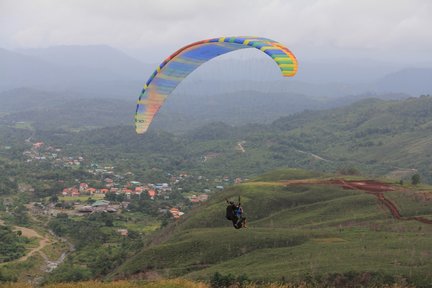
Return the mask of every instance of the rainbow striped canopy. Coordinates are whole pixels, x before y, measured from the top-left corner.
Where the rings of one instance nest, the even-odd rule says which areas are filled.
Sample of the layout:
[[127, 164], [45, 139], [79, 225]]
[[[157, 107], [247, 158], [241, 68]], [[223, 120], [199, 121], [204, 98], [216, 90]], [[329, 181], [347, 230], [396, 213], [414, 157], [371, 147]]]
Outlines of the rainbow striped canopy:
[[161, 63], [146, 82], [137, 102], [135, 118], [135, 126], [137, 134], [141, 134], [146, 132], [154, 117], [163, 104], [168, 95], [170, 95], [180, 82], [201, 65], [210, 60], [216, 57], [236, 50], [248, 48], [256, 48], [263, 52], [272, 58], [280, 68], [283, 76], [288, 77], [294, 76], [297, 71], [297, 61], [295, 57], [286, 47], [279, 43], [270, 39], [258, 37], [220, 37], [196, 42], [181, 48]]

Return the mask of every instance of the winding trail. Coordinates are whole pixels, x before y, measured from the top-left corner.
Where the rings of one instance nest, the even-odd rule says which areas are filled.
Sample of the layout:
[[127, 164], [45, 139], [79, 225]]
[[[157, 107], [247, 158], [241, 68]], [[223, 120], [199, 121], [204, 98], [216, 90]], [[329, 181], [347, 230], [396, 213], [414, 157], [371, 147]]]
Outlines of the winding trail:
[[[21, 262], [26, 260], [30, 257], [35, 253], [42, 250], [44, 247], [51, 243], [50, 239], [48, 237], [44, 237], [39, 234], [35, 231], [31, 229], [25, 228], [26, 230], [30, 230], [26, 232], [23, 229], [24, 227], [15, 226], [16, 231], [17, 230], [21, 230], [23, 236], [31, 238], [31, 237], [35, 237], [40, 239], [39, 244], [39, 246], [32, 249], [25, 255], [21, 257], [14, 261]], [[29, 232], [34, 236], [27, 236]], [[36, 233], [37, 234], [35, 234], [31, 232], [30, 231], [32, 231]]]
[[396, 205], [389, 199], [385, 197], [384, 192], [396, 191], [395, 187], [388, 184], [372, 180], [353, 180], [333, 179], [329, 180], [311, 179], [305, 179], [301, 180], [295, 180], [281, 181], [284, 185], [288, 186], [295, 185], [306, 185], [310, 184], [317, 185], [337, 185], [345, 189], [354, 190], [359, 190], [364, 191], [368, 194], [374, 195], [381, 204], [388, 209], [393, 217], [398, 220], [405, 220], [409, 221], [412, 220], [420, 222], [426, 224], [432, 224], [432, 220], [424, 217], [419, 216], [407, 217], [403, 217], [400, 212]]

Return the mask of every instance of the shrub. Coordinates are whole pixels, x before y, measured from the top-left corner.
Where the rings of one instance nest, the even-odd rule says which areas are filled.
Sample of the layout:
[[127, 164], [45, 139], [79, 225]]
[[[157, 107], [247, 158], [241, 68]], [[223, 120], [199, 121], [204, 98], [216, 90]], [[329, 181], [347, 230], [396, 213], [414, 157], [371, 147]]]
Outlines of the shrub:
[[232, 286], [241, 287], [245, 287], [248, 283], [249, 285], [250, 281], [246, 274], [242, 274], [237, 277], [231, 274], [225, 275], [220, 274], [219, 272], [215, 272], [215, 273], [211, 279], [210, 282], [212, 288], [223, 288]]

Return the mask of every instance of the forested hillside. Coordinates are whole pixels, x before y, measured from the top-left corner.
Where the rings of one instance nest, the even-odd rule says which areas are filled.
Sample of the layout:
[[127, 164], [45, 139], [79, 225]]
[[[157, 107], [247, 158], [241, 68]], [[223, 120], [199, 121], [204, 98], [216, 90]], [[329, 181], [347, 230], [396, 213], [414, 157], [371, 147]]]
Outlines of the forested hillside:
[[[126, 169], [130, 164], [138, 170], [156, 168], [170, 170], [190, 170], [210, 175], [236, 174], [243, 177], [260, 174], [275, 168], [288, 166], [333, 172], [349, 168], [371, 175], [399, 175], [393, 180], [409, 179], [413, 173], [419, 172], [423, 181], [431, 181], [430, 168], [431, 159], [432, 97], [425, 96], [418, 98], [410, 98], [406, 100], [389, 100], [367, 99], [345, 107], [322, 111], [307, 111], [279, 119], [270, 124], [252, 124], [234, 127], [223, 123], [212, 123], [178, 136], [153, 129], [144, 135], [137, 137], [132, 126], [120, 126], [73, 133], [59, 130], [45, 131], [37, 131], [35, 138], [54, 144], [67, 145], [67, 149], [85, 153], [97, 159], [110, 159], [114, 162], [121, 162]], [[130, 159], [138, 160], [131, 163]]]
[[[221, 89], [189, 93], [181, 89], [168, 98], [151, 127], [155, 130], [161, 130], [179, 135], [214, 122], [223, 122], [227, 124], [239, 126], [247, 124], [268, 124], [279, 118], [301, 112], [305, 110], [320, 110], [343, 106], [350, 104], [364, 98], [373, 96], [382, 99], [401, 99], [408, 98], [407, 94], [394, 93], [353, 95], [341, 97], [314, 96], [289, 90], [264, 91], [239, 83], [236, 92], [228, 92]], [[72, 131], [124, 125], [133, 125], [133, 115], [135, 111], [135, 95], [139, 94], [139, 87], [136, 91], [116, 92], [114, 87], [109, 92], [93, 91], [89, 89], [85, 91], [63, 90], [53, 92], [34, 88], [19, 88], [0, 92], [0, 123], [24, 125], [40, 130], [64, 129]], [[217, 82], [216, 87], [223, 84]], [[119, 98], [118, 93], [125, 96]]]

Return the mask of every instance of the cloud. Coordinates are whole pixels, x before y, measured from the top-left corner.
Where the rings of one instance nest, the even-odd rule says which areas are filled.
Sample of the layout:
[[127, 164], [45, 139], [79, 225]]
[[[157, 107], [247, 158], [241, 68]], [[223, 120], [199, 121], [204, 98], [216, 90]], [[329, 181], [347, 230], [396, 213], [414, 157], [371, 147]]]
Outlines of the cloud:
[[366, 56], [376, 54], [396, 57], [405, 53], [417, 51], [426, 58], [432, 48], [432, 2], [427, 0], [369, 0], [357, 1], [335, 0], [265, 0], [223, 0], [213, 1], [191, 0], [144, 0], [91, 0], [58, 1], [54, 0], [0, 0], [0, 46], [8, 48], [43, 47], [55, 45], [82, 44], [107, 44], [126, 51], [142, 51], [150, 55], [166, 55], [180, 46], [202, 39], [227, 35], [257, 35], [275, 39], [298, 50], [319, 53], [336, 54], [348, 51]]

